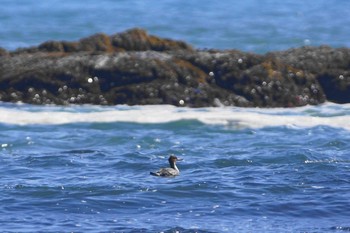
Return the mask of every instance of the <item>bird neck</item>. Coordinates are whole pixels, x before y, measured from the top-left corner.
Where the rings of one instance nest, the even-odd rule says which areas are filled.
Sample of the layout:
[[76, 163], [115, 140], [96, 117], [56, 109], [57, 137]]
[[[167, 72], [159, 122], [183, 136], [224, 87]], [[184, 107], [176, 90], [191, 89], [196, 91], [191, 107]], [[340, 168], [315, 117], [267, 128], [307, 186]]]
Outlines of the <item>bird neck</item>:
[[179, 170], [176, 165], [176, 163], [170, 163], [170, 167], [178, 171], [179, 173]]

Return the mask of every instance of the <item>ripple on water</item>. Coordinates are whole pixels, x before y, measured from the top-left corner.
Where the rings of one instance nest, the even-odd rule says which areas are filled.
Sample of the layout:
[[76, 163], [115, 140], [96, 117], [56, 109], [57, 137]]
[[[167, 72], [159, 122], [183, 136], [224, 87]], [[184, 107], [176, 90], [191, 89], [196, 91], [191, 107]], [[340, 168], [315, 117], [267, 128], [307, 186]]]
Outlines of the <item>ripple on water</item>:
[[[72, 124], [61, 126], [46, 126], [8, 127], [1, 134], [8, 146], [1, 148], [0, 160], [1, 190], [0, 222], [2, 229], [17, 231], [41, 229], [45, 231], [95, 231], [100, 228], [109, 231], [144, 231], [158, 232], [162, 231], [203, 232], [251, 232], [257, 229], [267, 232], [298, 232], [331, 231], [332, 226], [346, 226], [349, 211], [349, 169], [348, 146], [343, 142], [349, 137], [347, 132], [331, 128], [292, 129], [285, 127], [272, 127], [267, 129], [247, 130], [227, 129], [221, 126], [208, 126], [194, 122], [178, 122], [174, 124], [124, 124], [120, 123], [92, 124]], [[173, 153], [185, 159], [177, 164], [181, 171], [180, 176], [172, 178], [150, 177], [149, 172], [168, 165], [167, 157]], [[35, 144], [27, 144], [27, 136]]]

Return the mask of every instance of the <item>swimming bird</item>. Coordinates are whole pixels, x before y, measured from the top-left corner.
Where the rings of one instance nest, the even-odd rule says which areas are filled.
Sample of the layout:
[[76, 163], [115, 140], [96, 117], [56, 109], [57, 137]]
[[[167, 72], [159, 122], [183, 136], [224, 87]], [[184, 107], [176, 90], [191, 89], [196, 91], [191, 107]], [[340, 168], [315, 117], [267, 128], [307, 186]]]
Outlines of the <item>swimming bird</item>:
[[159, 170], [155, 172], [150, 172], [151, 175], [157, 176], [168, 177], [172, 176], [176, 176], [180, 174], [180, 172], [176, 165], [176, 162], [182, 160], [173, 155], [171, 155], [168, 160], [169, 161], [170, 167], [168, 168], [162, 168]]

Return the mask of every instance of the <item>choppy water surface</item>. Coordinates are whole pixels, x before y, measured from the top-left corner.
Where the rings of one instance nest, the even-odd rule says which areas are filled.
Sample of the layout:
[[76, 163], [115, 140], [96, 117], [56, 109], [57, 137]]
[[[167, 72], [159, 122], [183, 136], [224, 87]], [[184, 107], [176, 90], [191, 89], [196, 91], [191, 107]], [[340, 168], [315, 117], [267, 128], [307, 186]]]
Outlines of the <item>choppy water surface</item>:
[[[350, 105], [326, 104], [322, 106], [291, 109], [264, 109], [216, 108], [192, 109], [163, 106], [128, 107], [124, 106], [108, 107], [81, 106], [77, 107], [38, 107], [27, 105], [2, 104], [0, 108], [0, 214], [1, 231], [21, 232], [26, 231], [102, 232], [258, 232], [324, 232], [349, 231], [350, 194], [349, 117]], [[184, 159], [179, 165], [181, 176], [173, 178], [161, 178], [150, 176], [149, 172], [167, 165], [167, 158], [172, 153]], [[157, 117], [150, 115], [152, 111], [161, 113]]]
[[[167, 106], [103, 107], [85, 106], [55, 107], [0, 103], [0, 230], [6, 232], [256, 232], [339, 232], [350, 231], [349, 217], [350, 209], [350, 145], [350, 105], [325, 104], [321, 106], [290, 109], [270, 109], [210, 108], [192, 109]], [[99, 32], [111, 34], [133, 27], [141, 27], [156, 35], [184, 40], [199, 48], [233, 48], [260, 53], [305, 45], [349, 46], [350, 2], [342, 0], [280, 1], [273, 0], [265, 1], [250, 0], [233, 3], [229, 1], [129, 1], [93, 0], [80, 1], [4, 0], [0, 9], [0, 47], [11, 50], [39, 44], [48, 40], [75, 40]], [[179, 165], [181, 176], [174, 178], [150, 177], [149, 172], [167, 165], [167, 158], [172, 153], [184, 159]]]

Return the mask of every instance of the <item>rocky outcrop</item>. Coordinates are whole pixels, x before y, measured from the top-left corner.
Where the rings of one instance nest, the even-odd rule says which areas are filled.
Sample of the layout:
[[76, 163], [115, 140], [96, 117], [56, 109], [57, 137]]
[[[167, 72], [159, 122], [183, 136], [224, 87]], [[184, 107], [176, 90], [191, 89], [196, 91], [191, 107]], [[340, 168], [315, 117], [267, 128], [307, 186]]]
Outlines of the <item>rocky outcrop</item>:
[[350, 49], [346, 48], [340, 48], [336, 49], [326, 46], [321, 46], [319, 47], [304, 47], [295, 49], [291, 49], [283, 52], [278, 52], [270, 54], [275, 58], [286, 64], [288, 64], [298, 69], [307, 71], [314, 75], [321, 87], [328, 101], [340, 103], [350, 103]]
[[8, 52], [4, 49], [0, 47], [0, 56], [3, 56], [8, 54]]
[[22, 48], [15, 51], [14, 54], [32, 53], [39, 52], [59, 52], [66, 53], [89, 52], [105, 52], [109, 53], [127, 51], [145, 51], [149, 50], [158, 51], [179, 50], [183, 49], [188, 50], [193, 50], [191, 46], [181, 41], [176, 41], [168, 39], [162, 39], [158, 37], [150, 35], [145, 31], [140, 29], [132, 29], [125, 32], [119, 33], [111, 36], [101, 33], [93, 35], [87, 38], [84, 38], [77, 42], [57, 41], [48, 41], [41, 44], [37, 47], [26, 48]]
[[158, 38], [140, 29], [135, 29], [109, 36], [104, 34], [97, 34], [76, 42], [52, 41], [46, 42], [36, 47], [20, 49], [10, 52], [0, 49], [0, 100], [12, 102], [20, 101], [35, 104], [100, 104], [104, 105], [125, 104], [131, 105], [142, 104], [167, 104], [194, 107], [230, 105], [240, 106], [279, 107], [290, 107], [324, 103], [327, 100], [340, 103], [350, 102], [350, 88], [349, 84], [350, 54], [349, 48], [336, 49], [328, 47], [305, 47], [279, 52], [273, 52], [263, 55], [253, 54], [235, 50], [196, 50], [184, 42]]

